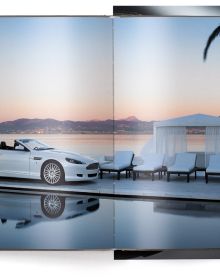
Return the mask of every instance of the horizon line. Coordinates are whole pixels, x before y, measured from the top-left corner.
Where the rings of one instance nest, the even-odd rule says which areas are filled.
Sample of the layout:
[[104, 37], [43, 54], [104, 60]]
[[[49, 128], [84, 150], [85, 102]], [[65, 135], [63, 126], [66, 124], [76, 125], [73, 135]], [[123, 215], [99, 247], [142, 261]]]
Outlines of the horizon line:
[[[131, 117], [129, 116], [124, 118], [120, 118], [114, 119], [116, 118], [99, 119], [80, 120], [72, 120], [68, 119], [62, 120], [54, 118], [31, 118], [23, 117], [15, 119], [9, 120], [0, 121], [0, 123], [11, 122], [12, 122], [20, 120], [51, 120], [63, 122], [69, 121], [74, 122], [89, 122], [102, 121], [106, 121], [110, 120], [114, 121], [114, 120], [118, 121], [123, 120], [127, 120]], [[139, 119], [135, 117], [137, 122], [138, 121], [153, 122], [157, 120], [149, 120], [151, 121], [143, 120]]]
[[[153, 119], [151, 120], [144, 120], [140, 119], [133, 115], [127, 117], [121, 118], [114, 118], [100, 119], [96, 118], [87, 120], [72, 120], [68, 119], [64, 120], [60, 120], [55, 118], [31, 118], [23, 117], [11, 120], [0, 121], [0, 123], [13, 122], [20, 120], [52, 120], [62, 122], [97, 122], [112, 120], [110, 121], [132, 121], [151, 122], [156, 122], [173, 119], [176, 118], [188, 116], [195, 115], [200, 115], [203, 113], [197, 113], [195, 114], [180, 115], [172, 117], [167, 117], [161, 120], [162, 119], [158, 120]], [[220, 117], [220, 115], [209, 115], [212, 116]]]

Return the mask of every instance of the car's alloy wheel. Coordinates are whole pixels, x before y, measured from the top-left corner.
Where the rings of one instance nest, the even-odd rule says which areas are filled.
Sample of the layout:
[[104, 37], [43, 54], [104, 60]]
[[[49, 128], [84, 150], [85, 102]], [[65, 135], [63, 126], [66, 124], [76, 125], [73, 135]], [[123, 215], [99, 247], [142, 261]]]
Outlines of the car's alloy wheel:
[[63, 212], [65, 207], [65, 198], [63, 197], [58, 196], [54, 194], [50, 194], [41, 197], [41, 204], [42, 210], [45, 215], [46, 216], [50, 218], [56, 218], [60, 216]]
[[63, 179], [63, 172], [61, 166], [55, 162], [49, 162], [44, 166], [43, 171], [43, 178], [47, 184], [54, 185], [61, 183]]

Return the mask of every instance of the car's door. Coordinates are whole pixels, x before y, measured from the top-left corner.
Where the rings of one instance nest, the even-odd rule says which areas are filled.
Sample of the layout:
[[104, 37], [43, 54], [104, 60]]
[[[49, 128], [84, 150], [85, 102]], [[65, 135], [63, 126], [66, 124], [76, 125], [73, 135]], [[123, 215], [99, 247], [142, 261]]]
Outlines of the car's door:
[[29, 176], [30, 155], [30, 152], [24, 149], [21, 148], [14, 150], [0, 149], [0, 175], [2, 176], [17, 177], [23, 177], [25, 178]]

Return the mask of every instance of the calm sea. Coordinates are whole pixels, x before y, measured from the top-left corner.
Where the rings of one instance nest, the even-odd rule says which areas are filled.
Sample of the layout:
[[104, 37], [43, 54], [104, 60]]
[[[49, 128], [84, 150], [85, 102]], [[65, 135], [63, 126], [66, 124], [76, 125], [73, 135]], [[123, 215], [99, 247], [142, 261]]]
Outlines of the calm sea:
[[[71, 151], [95, 157], [99, 157], [105, 155], [113, 155], [113, 136], [105, 134], [36, 134], [30, 134], [26, 135], [18, 134], [2, 134], [0, 141], [5, 141], [12, 146], [14, 139], [25, 138], [34, 138], [42, 141], [54, 147]], [[153, 136], [149, 135], [115, 135], [114, 138], [115, 150], [133, 150], [135, 154], [139, 154], [145, 143]], [[188, 151], [204, 151], [204, 135], [188, 135]]]

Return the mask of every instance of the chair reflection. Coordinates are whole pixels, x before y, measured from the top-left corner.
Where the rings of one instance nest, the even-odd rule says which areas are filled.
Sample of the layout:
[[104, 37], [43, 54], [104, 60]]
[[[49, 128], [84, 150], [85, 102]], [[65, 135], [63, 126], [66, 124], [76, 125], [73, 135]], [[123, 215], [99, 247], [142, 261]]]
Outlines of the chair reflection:
[[201, 217], [220, 217], [220, 203], [218, 202], [212, 202], [186, 201], [179, 201], [172, 200], [168, 201], [157, 201], [153, 203], [153, 208], [154, 212], [176, 215], [184, 216]]

